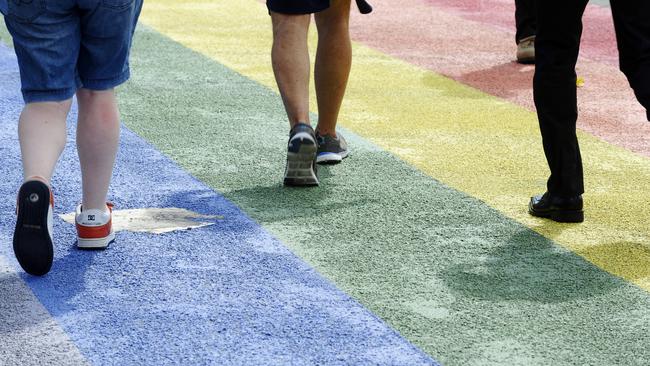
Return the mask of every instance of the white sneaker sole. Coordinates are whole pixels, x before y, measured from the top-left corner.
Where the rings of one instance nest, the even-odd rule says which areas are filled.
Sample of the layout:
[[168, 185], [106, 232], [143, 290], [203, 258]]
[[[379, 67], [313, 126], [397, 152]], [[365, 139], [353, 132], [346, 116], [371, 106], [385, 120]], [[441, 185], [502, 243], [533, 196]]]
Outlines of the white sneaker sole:
[[300, 133], [292, 138], [292, 142], [298, 140], [300, 144], [298, 152], [287, 152], [287, 163], [284, 178], [284, 186], [318, 186], [319, 182], [316, 173], [314, 163], [314, 158], [317, 152], [317, 146], [311, 135], [304, 133]]
[[108, 247], [110, 243], [115, 240], [115, 233], [111, 232], [108, 236], [104, 238], [92, 239], [86, 239], [78, 238], [77, 247], [81, 249], [104, 249]]
[[320, 164], [331, 164], [340, 163], [343, 159], [341, 155], [334, 153], [322, 153], [317, 156], [317, 163]]
[[322, 153], [318, 155], [316, 160], [318, 164], [335, 164], [339, 163], [348, 156], [348, 152], [346, 151], [342, 153], [334, 153], [330, 152]]

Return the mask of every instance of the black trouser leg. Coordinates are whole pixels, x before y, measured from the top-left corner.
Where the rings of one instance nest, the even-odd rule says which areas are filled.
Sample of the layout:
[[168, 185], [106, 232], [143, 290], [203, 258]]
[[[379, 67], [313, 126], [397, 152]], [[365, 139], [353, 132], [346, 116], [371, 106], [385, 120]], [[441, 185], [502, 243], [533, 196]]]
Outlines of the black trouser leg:
[[516, 42], [519, 43], [519, 41], [530, 36], [536, 35], [537, 25], [535, 10], [535, 0], [515, 0], [516, 9], [515, 13], [516, 27]]
[[547, 185], [549, 193], [562, 197], [569, 197], [584, 194], [582, 162], [576, 134], [577, 108], [576, 81], [575, 65], [577, 61], [582, 30], [582, 17], [588, 0], [543, 0], [537, 2], [536, 72], [534, 78], [534, 97], [538, 115], [545, 153], [551, 172]]
[[650, 0], [611, 0], [612, 10], [618, 45], [621, 71], [626, 75], [639, 101], [648, 111], [648, 118], [650, 122]]

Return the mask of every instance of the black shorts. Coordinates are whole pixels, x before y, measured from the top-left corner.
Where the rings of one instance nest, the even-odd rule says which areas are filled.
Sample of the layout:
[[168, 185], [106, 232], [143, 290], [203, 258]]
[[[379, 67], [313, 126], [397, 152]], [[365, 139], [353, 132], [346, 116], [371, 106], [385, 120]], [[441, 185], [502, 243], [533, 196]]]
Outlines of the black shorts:
[[329, 8], [330, 6], [330, 0], [267, 0], [267, 6], [270, 12], [273, 12], [285, 14], [308, 14], [320, 12]]

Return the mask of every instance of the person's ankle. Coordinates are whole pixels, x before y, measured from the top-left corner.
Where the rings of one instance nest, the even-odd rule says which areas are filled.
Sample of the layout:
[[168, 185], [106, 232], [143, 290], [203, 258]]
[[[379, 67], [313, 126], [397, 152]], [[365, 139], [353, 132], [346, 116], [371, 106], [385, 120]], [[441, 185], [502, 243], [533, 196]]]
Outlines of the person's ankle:
[[323, 129], [319, 127], [317, 127], [316, 130], [316, 134], [320, 136], [329, 136], [333, 138], [336, 138], [337, 136], [336, 130], [335, 129], [329, 130], [331, 129]]
[[31, 176], [26, 176], [23, 182], [23, 183], [31, 181], [39, 181], [45, 184], [49, 187], [50, 185], [50, 181], [45, 178], [41, 176], [35, 175]]
[[290, 125], [291, 129], [292, 129], [297, 126], [302, 125], [306, 125], [311, 127], [311, 125], [309, 121], [300, 121], [300, 120], [295, 122]]
[[106, 203], [102, 204], [99, 204], [87, 205], [84, 203], [82, 203], [81, 207], [83, 211], [87, 211], [94, 210], [106, 213], [108, 213], [111, 211]]

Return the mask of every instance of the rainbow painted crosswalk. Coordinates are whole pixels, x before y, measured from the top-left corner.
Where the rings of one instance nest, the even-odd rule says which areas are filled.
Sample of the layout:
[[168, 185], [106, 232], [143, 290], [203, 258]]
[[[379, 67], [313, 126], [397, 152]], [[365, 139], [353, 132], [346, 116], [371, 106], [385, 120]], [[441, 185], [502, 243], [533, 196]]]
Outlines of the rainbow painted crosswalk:
[[[132, 56], [133, 79], [119, 91], [125, 131], [111, 198], [122, 208], [175, 207], [224, 218], [212, 226], [167, 234], [124, 233], [107, 253], [83, 253], [73, 249], [73, 228], [57, 221], [58, 244], [53, 272], [43, 279], [21, 275], [10, 250], [14, 196], [19, 180], [19, 151], [13, 126], [21, 107], [16, 64], [9, 48], [0, 48], [0, 118], [5, 180], [1, 180], [0, 277], [0, 321], [0, 364], [27, 364], [36, 359], [59, 364], [377, 364], [402, 365], [425, 364], [650, 364], [650, 209], [650, 125], [622, 75], [616, 69], [609, 8], [591, 4], [586, 16], [583, 55], [578, 70], [586, 85], [579, 90], [581, 142], [585, 157], [587, 221], [580, 225], [560, 225], [527, 216], [527, 197], [544, 190], [546, 170], [530, 89], [533, 68], [515, 64], [511, 1], [375, 0], [373, 15], [353, 17], [354, 68], [340, 123], [353, 151], [346, 163], [320, 170], [321, 187], [304, 191], [281, 187], [287, 125], [270, 66], [270, 21], [262, 1], [150, 0], [145, 5]], [[63, 214], [76, 204], [78, 184], [73, 146], [69, 146], [53, 185]]]

